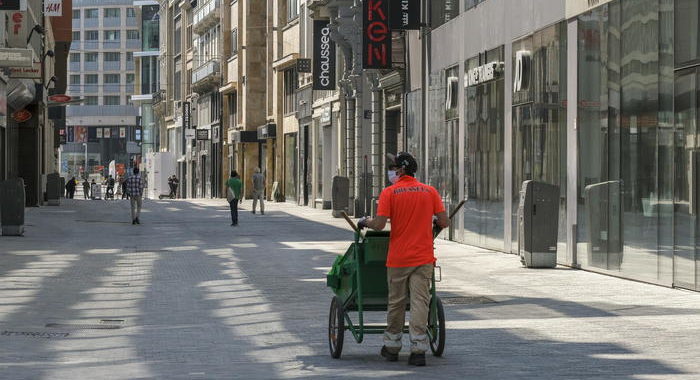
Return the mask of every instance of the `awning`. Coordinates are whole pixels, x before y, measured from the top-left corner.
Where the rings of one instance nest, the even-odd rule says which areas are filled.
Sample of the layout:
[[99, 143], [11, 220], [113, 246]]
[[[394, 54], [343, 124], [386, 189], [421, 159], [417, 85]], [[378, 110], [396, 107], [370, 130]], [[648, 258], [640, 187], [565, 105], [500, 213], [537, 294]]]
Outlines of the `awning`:
[[258, 143], [258, 135], [257, 131], [235, 131], [232, 133], [233, 143]]

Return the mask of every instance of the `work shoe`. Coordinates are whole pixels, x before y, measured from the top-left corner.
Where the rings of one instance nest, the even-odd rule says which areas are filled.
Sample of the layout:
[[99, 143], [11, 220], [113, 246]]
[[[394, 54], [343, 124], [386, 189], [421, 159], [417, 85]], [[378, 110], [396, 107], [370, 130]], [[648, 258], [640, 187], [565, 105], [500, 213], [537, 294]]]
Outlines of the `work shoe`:
[[132, 221], [132, 225], [135, 225], [136, 224], [136, 220], [134, 218]]
[[421, 366], [426, 366], [425, 353], [411, 353], [409, 357], [408, 364], [410, 365]]
[[382, 357], [386, 358], [387, 361], [392, 361], [390, 362], [398, 361], [398, 353], [393, 353], [389, 352], [386, 346], [382, 346], [381, 352], [380, 353]]
[[137, 222], [135, 223], [140, 225], [140, 222], [139, 218], [136, 218], [135, 222]]

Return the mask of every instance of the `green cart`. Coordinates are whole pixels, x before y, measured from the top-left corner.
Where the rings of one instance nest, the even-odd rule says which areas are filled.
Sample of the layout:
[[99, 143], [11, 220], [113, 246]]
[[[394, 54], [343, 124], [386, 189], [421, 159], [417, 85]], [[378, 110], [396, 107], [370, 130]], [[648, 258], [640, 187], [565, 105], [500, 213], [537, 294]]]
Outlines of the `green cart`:
[[[342, 352], [345, 330], [349, 330], [357, 343], [362, 343], [365, 334], [383, 334], [387, 325], [371, 325], [365, 323], [364, 313], [370, 311], [387, 311], [387, 284], [386, 263], [389, 241], [389, 232], [368, 231], [364, 234], [356, 230], [353, 243], [344, 255], [337, 258], [327, 276], [327, 286], [331, 288], [335, 294], [331, 303], [329, 316], [328, 335], [330, 352], [333, 358], [339, 358]], [[445, 321], [443, 305], [436, 293], [435, 270], [432, 280], [428, 332], [431, 350], [435, 356], [441, 356], [444, 350], [445, 338]], [[357, 318], [354, 322], [351, 316], [355, 312]], [[404, 333], [408, 333], [408, 327], [404, 327]], [[407, 304], [407, 310], [411, 306]]]

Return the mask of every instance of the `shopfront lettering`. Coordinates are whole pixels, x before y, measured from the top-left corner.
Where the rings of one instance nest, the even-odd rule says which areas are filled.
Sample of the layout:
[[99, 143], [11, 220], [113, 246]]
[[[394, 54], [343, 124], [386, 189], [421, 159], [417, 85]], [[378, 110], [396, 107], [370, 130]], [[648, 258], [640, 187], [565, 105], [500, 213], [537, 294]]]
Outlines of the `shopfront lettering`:
[[468, 70], [465, 76], [464, 86], [467, 87], [476, 85], [490, 81], [498, 78], [503, 70], [503, 62], [492, 62], [487, 64]]
[[383, 69], [391, 67], [391, 31], [389, 27], [388, 8], [388, 0], [365, 0], [364, 5], [364, 29], [363, 38], [364, 42], [363, 57], [363, 68], [370, 69]]

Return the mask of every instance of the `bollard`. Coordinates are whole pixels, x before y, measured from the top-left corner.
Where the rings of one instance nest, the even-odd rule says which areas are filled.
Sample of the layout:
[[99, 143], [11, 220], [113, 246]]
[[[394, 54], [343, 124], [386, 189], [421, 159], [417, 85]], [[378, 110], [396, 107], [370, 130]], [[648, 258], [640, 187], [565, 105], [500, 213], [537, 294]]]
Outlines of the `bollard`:
[[46, 184], [47, 201], [49, 206], [60, 206], [60, 197], [63, 192], [64, 188], [61, 187], [60, 177], [58, 173], [47, 174], [47, 186]]
[[20, 178], [16, 178], [0, 182], [0, 225], [3, 236], [22, 236], [24, 232], [24, 220], [25, 196], [24, 181]]

